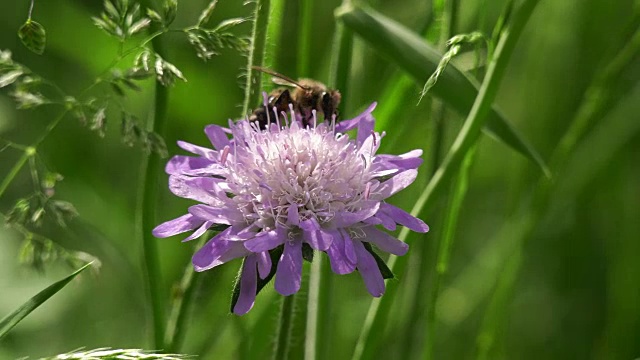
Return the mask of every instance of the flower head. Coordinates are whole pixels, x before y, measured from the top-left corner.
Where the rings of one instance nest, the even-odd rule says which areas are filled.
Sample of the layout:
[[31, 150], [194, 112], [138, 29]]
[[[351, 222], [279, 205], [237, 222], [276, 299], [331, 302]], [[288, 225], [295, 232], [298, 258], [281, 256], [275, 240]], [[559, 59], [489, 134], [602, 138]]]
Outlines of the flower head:
[[[359, 271], [369, 292], [374, 296], [381, 296], [385, 289], [384, 279], [378, 264], [381, 260], [371, 247], [397, 255], [405, 255], [408, 245], [381, 231], [377, 226], [394, 231], [397, 223], [419, 232], [428, 232], [428, 225], [384, 200], [411, 184], [416, 177], [422, 151], [416, 150], [399, 156], [375, 154], [384, 135], [374, 132], [373, 104], [355, 119], [335, 123], [335, 119], [318, 124], [314, 114], [313, 126], [303, 127], [299, 116], [291, 109], [290, 114], [274, 112], [265, 130], [248, 121], [230, 122], [228, 129], [212, 124], [204, 129], [215, 150], [179, 141], [178, 146], [198, 156], [174, 156], [165, 169], [170, 176], [169, 188], [175, 195], [195, 200], [201, 203], [190, 207], [186, 215], [164, 223], [154, 229], [154, 236], [166, 237], [189, 231], [194, 231], [185, 241], [197, 238], [214, 225], [222, 225], [227, 227], [205, 244], [192, 258], [196, 271], [204, 271], [236, 258], [244, 258], [239, 292], [235, 298], [232, 311], [242, 315], [251, 309], [260, 285], [275, 275], [275, 289], [282, 295], [292, 295], [300, 289], [303, 258], [315, 251], [326, 252], [334, 273], [343, 274]], [[350, 139], [345, 132], [358, 127], [357, 139]]]

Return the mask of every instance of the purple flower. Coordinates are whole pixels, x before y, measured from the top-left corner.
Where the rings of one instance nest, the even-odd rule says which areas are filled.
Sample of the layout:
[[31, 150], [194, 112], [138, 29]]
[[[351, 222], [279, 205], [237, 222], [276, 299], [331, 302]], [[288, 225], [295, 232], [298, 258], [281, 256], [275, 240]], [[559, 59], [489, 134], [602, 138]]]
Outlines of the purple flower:
[[[327, 253], [333, 271], [338, 274], [346, 274], [358, 270], [372, 296], [380, 296], [386, 291], [381, 268], [387, 268], [371, 247], [397, 255], [405, 255], [408, 245], [378, 229], [378, 225], [388, 230], [395, 230], [397, 223], [417, 232], [428, 232], [428, 227], [423, 221], [388, 203], [384, 200], [410, 185], [416, 177], [422, 151], [417, 149], [402, 155], [376, 155], [384, 134], [374, 133], [374, 103], [358, 117], [335, 124], [335, 120], [318, 124], [315, 118], [312, 126], [303, 128], [299, 116], [291, 109], [290, 115], [273, 113], [265, 131], [249, 121], [229, 122], [229, 129], [211, 124], [204, 129], [215, 150], [179, 141], [178, 146], [198, 156], [175, 156], [166, 165], [170, 190], [178, 196], [195, 200], [201, 203], [190, 207], [186, 215], [159, 225], [153, 232], [156, 237], [169, 237], [183, 232], [194, 231], [184, 241], [195, 239], [213, 226], [226, 226], [225, 230], [210, 239], [192, 258], [196, 272], [207, 270], [236, 258], [244, 258], [238, 292], [234, 297], [233, 313], [244, 314], [250, 310], [260, 288], [275, 275], [275, 289], [285, 297], [300, 290], [303, 259], [314, 250]], [[357, 127], [358, 131], [354, 141], [344, 132]]]

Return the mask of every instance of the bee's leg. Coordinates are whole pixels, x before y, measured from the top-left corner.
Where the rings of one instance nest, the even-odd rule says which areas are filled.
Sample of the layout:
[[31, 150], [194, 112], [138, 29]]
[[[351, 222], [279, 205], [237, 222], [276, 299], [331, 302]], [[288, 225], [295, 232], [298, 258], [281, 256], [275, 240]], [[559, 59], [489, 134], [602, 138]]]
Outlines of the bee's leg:
[[337, 118], [337, 110], [335, 106], [335, 102], [330, 94], [325, 92], [322, 97], [322, 109], [324, 117], [324, 121], [328, 122], [331, 121], [333, 115], [335, 114]]
[[291, 95], [288, 89], [286, 89], [282, 91], [282, 92], [277, 98], [274, 103], [274, 106], [280, 111], [284, 110], [284, 111], [288, 110], [288, 104], [293, 103]]
[[259, 128], [262, 130], [266, 129], [268, 121], [267, 112], [268, 110], [263, 106], [254, 111], [252, 115], [249, 117], [249, 121], [253, 123], [257, 121], [258, 123]]

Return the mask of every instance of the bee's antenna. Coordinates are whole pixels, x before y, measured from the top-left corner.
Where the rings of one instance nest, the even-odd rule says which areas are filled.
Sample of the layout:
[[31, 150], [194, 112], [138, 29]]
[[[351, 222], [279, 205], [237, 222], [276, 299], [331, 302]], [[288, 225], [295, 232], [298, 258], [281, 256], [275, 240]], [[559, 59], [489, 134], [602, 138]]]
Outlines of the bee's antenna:
[[257, 66], [252, 66], [251, 68], [255, 70], [260, 71], [273, 76], [279, 78], [296, 86], [300, 88], [305, 90], [309, 90], [309, 88], [300, 84], [300, 83], [286, 76], [269, 69], [263, 67]]

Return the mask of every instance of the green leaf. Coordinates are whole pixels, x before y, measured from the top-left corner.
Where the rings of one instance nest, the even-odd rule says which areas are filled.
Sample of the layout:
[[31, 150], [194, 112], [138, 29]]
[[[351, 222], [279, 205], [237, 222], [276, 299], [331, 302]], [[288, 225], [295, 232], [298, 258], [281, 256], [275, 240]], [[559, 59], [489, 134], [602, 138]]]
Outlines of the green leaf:
[[[433, 47], [426, 43], [419, 36], [400, 24], [371, 9], [347, 6], [339, 9], [337, 15], [344, 23], [350, 29], [380, 53], [388, 58], [405, 71], [421, 86], [436, 70], [443, 55]], [[478, 84], [451, 63], [442, 74], [432, 90], [433, 94], [441, 99], [458, 112], [464, 115], [468, 114], [478, 93]], [[547, 174], [549, 173], [547, 166], [538, 153], [513, 127], [496, 107], [492, 106], [488, 115], [485, 130], [509, 146], [534, 162]]]
[[24, 45], [30, 50], [38, 55], [42, 55], [45, 49], [46, 39], [46, 33], [44, 27], [40, 24], [30, 19], [28, 19], [24, 25], [19, 29], [18, 35]]
[[20, 307], [0, 321], [0, 340], [14, 327], [34, 310], [54, 295], [63, 288], [80, 273], [93, 263], [88, 263], [67, 277], [51, 285], [30, 299]]

